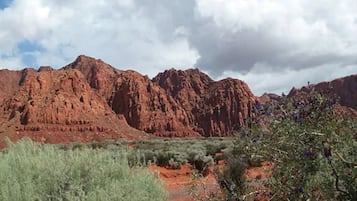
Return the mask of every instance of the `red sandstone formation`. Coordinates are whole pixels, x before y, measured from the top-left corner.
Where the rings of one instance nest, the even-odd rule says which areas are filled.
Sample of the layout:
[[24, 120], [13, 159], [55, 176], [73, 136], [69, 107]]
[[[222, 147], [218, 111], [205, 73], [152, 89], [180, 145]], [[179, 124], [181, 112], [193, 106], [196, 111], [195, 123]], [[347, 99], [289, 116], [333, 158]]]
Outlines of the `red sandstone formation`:
[[0, 132], [9, 137], [14, 139], [28, 136], [36, 140], [51, 143], [59, 143], [75, 141], [88, 142], [107, 139], [116, 139], [124, 137], [131, 138], [137, 138], [147, 136], [143, 133], [128, 126], [124, 118], [115, 114], [106, 103], [104, 99], [91, 89], [81, 72], [73, 69], [54, 71], [45, 71], [37, 72], [32, 69], [27, 69], [22, 72], [21, 80], [17, 80], [18, 85], [14, 88], [18, 90], [10, 97], [3, 100], [1, 104], [1, 123]]
[[330, 96], [333, 97], [337, 98], [340, 104], [340, 105], [352, 108], [357, 111], [357, 74], [354, 75], [352, 75], [337, 79], [327, 82], [323, 82], [303, 87], [299, 90], [294, 88], [289, 93], [288, 97], [292, 97], [298, 95], [302, 95], [307, 93], [314, 89], [319, 92]]
[[106, 100], [108, 104], [115, 113], [124, 115], [129, 125], [140, 130], [160, 136], [171, 137], [181, 137], [194, 136], [198, 138], [199, 134], [190, 128], [186, 111], [175, 101], [173, 97], [167, 95], [166, 92], [154, 83], [146, 76], [144, 76], [134, 71], [123, 71], [117, 70], [100, 60], [96, 60], [92, 58], [84, 56], [79, 56], [75, 62], [65, 67], [65, 70], [70, 68], [79, 70], [83, 73], [93, 89], [99, 92]]
[[262, 96], [258, 97], [257, 98], [259, 102], [263, 104], [267, 102], [278, 102], [282, 100], [282, 97], [276, 94], [272, 93], [264, 93]]
[[160, 136], [178, 137], [191, 136], [224, 136], [231, 135], [233, 131], [244, 125], [243, 119], [249, 117], [249, 104], [255, 104], [255, 99], [248, 87], [244, 82], [238, 80], [230, 79], [215, 82], [205, 74], [196, 69], [183, 71], [172, 69], [159, 74], [152, 80], [134, 71], [123, 71], [117, 70], [101, 61], [85, 56], [79, 56], [75, 62], [65, 67], [64, 69], [76, 69], [82, 72], [93, 89], [97, 90], [105, 99], [114, 112], [124, 115], [129, 125], [140, 130]]
[[20, 71], [12, 71], [8, 70], [4, 69], [6, 70], [0, 70], [0, 105], [4, 99], [12, 97], [19, 87], [19, 83], [21, 80], [22, 76], [22, 72]]
[[189, 115], [189, 121], [191, 126], [203, 136], [223, 136], [232, 135], [234, 131], [245, 125], [244, 119], [248, 119], [251, 115], [250, 108], [255, 105], [256, 99], [250, 90], [247, 84], [239, 80], [230, 78], [219, 81], [214, 81], [205, 74], [196, 69], [192, 70], [192, 69], [183, 71], [181, 70], [170, 69], [156, 76], [153, 81], [165, 89], [168, 94], [176, 99], [182, 107], [186, 110]]
[[[323, 82], [316, 84], [310, 84], [299, 89], [293, 87], [290, 91], [286, 98], [294, 101], [301, 102], [299, 101], [307, 102], [310, 97], [311, 99], [311, 92], [315, 91], [328, 97], [333, 103], [337, 103], [335, 109], [336, 114], [357, 116], [357, 74], [355, 74], [327, 82]], [[260, 103], [267, 103], [275, 105], [279, 105], [284, 99], [283, 97], [273, 94], [267, 94], [267, 93], [258, 98]]]
[[[59, 70], [55, 70], [48, 66], [40, 67], [38, 71], [30, 68], [19, 71], [0, 70], [0, 135], [16, 139], [27, 136], [39, 141], [54, 143], [60, 143], [76, 141], [88, 142], [98, 140], [125, 138], [139, 138], [151, 136], [181, 137], [192, 136], [228, 136], [246, 124], [245, 119], [255, 116], [251, 110], [258, 102], [271, 101], [279, 101], [280, 96], [269, 94], [259, 98], [254, 97], [248, 86], [242, 81], [230, 78], [218, 81], [214, 81], [208, 76], [197, 69], [183, 70], [171, 69], [159, 74], [153, 80], [134, 71], [124, 71], [118, 70], [100, 60], [81, 55], [74, 62]], [[336, 93], [340, 98], [341, 104], [356, 109], [356, 84], [357, 74], [327, 83], [321, 83], [313, 86], [319, 91], [331, 93]], [[310, 90], [311, 86], [298, 90], [291, 90], [290, 97]]]

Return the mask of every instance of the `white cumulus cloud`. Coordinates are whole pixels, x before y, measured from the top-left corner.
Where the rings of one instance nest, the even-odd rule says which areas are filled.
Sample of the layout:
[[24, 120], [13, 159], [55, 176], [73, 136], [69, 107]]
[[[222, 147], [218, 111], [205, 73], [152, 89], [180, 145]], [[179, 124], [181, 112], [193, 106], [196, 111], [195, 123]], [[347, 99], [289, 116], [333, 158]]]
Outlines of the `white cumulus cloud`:
[[[357, 1], [353, 0], [338, 1], [328, 0], [295, 0], [291, 1], [281, 0], [151, 0], [142, 1], [136, 0], [117, 0], [113, 1], [95, 0], [14, 0], [8, 7], [0, 10], [0, 68], [18, 69], [29, 65], [29, 59], [37, 65], [49, 65], [59, 68], [74, 60], [77, 55], [84, 54], [99, 58], [120, 69], [133, 69], [152, 77], [168, 67], [185, 68], [197, 67], [210, 74], [213, 78], [218, 79], [228, 75], [247, 81], [254, 93], [259, 95], [265, 92], [287, 92], [291, 87], [304, 85], [307, 81], [317, 82], [350, 74], [357, 73], [357, 14]], [[24, 40], [40, 48], [24, 52], [19, 46]]]

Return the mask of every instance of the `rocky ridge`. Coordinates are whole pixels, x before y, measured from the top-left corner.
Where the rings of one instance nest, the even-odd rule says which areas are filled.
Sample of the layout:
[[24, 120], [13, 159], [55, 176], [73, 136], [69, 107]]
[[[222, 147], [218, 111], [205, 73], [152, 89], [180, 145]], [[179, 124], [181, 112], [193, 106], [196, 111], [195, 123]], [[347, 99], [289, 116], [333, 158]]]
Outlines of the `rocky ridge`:
[[196, 69], [190, 69], [186, 71], [171, 69], [157, 75], [153, 80], [156, 83], [161, 87], [181, 105], [188, 113], [189, 121], [192, 128], [204, 136], [223, 136], [232, 135], [234, 131], [245, 125], [244, 119], [250, 118], [252, 114], [250, 108], [256, 104], [256, 99], [250, 90], [247, 84], [240, 80], [228, 78], [220, 81], [214, 81], [205, 74]]
[[309, 84], [298, 89], [298, 88], [293, 87], [290, 91], [287, 96], [281, 96], [274, 94], [270, 93], [266, 93], [259, 97], [257, 97], [260, 103], [268, 103], [269, 105], [278, 106], [283, 104], [287, 99], [297, 104], [302, 103], [308, 103], [314, 91], [327, 97], [331, 103], [335, 104], [334, 110], [336, 115], [342, 115], [357, 116], [357, 74], [352, 75], [340, 78], [330, 81], [323, 82], [315, 84]]
[[213, 80], [197, 69], [191, 69], [183, 71], [172, 69], [159, 74], [153, 80], [134, 71], [124, 71], [116, 69], [100, 60], [81, 55], [72, 63], [58, 70], [45, 66], [37, 70], [29, 68], [19, 71], [0, 70], [0, 77], [0, 124], [0, 135], [15, 139], [28, 136], [38, 141], [49, 143], [60, 143], [76, 141], [83, 141], [87, 142], [107, 139], [130, 138], [139, 138], [151, 136], [176, 137], [225, 136], [232, 135], [233, 131], [239, 128], [245, 124], [244, 120], [252, 115], [249, 108], [256, 103], [256, 99], [246, 84], [242, 81], [230, 78], [218, 81]]
[[357, 111], [357, 74], [341, 78], [326, 82], [323, 82], [315, 84], [310, 84], [299, 89], [293, 88], [287, 96], [292, 98], [299, 96], [303, 96], [309, 93], [313, 90], [315, 90], [320, 93], [325, 94], [333, 98], [337, 99], [340, 105], [351, 108]]
[[[2, 96], [0, 120], [1, 121], [0, 134], [15, 140], [22, 137], [27, 136], [37, 141], [49, 143], [66, 143], [76, 141], [86, 142], [97, 141], [108, 139], [115, 139], [124, 137], [129, 138], [139, 138], [148, 136], [142, 132], [129, 126], [123, 117], [114, 113], [101, 96], [91, 89], [85, 78], [81, 72], [77, 70], [44, 70], [40, 68], [39, 72], [32, 69], [26, 69], [13, 74], [22, 74], [14, 77], [18, 79], [11, 80], [11, 85], [15, 86], [12, 91], [12, 96]], [[8, 85], [4, 88], [11, 88]]]
[[[49, 143], [67, 143], [75, 141], [87, 142], [121, 138], [138, 139], [156, 136], [165, 137], [192, 137], [229, 136], [242, 127], [247, 125], [246, 119], [254, 118], [256, 114], [254, 108], [260, 103], [269, 102], [278, 104], [283, 98], [274, 94], [265, 94], [261, 97], [255, 97], [246, 83], [240, 80], [231, 78], [215, 81], [205, 74], [197, 69], [180, 70], [170, 69], [160, 73], [152, 79], [130, 70], [126, 71], [119, 70], [101, 60], [82, 55], [72, 63], [58, 70], [53, 69], [48, 66], [41, 67], [37, 70], [29, 68], [20, 71], [0, 70], [0, 145], [4, 143], [5, 136], [13, 140], [27, 136], [38, 141]], [[357, 75], [353, 75], [344, 78], [292, 90], [287, 97], [293, 99], [307, 94], [313, 89], [339, 98], [342, 107], [347, 108], [353, 112], [357, 107]]]

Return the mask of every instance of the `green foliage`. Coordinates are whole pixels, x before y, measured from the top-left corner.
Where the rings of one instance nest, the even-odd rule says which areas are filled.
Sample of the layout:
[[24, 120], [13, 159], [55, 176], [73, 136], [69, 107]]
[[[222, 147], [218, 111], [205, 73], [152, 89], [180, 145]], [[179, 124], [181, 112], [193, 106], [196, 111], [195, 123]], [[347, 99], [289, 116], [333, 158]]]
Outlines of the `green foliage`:
[[239, 200], [240, 198], [244, 193], [246, 189], [246, 182], [244, 177], [244, 173], [247, 166], [244, 162], [239, 159], [241, 158], [233, 157], [229, 157], [226, 161], [226, 165], [223, 170], [223, 172], [216, 171], [218, 181], [222, 189], [223, 189], [226, 200]]
[[281, 198], [298, 199], [357, 200], [356, 194], [357, 190], [357, 153], [356, 155], [357, 143], [354, 136], [357, 131], [357, 125], [356, 120], [340, 117], [338, 117], [334, 114], [332, 105], [328, 104], [331, 100], [318, 94], [314, 94], [308, 103], [303, 103], [298, 106], [287, 111], [288, 115], [283, 119], [279, 119], [273, 122], [272, 127], [272, 134], [267, 147], [276, 165], [271, 181], [271, 189], [279, 194]]
[[[94, 142], [88, 145], [74, 143], [67, 148], [63, 145], [60, 146], [61, 149], [81, 149], [81, 147], [88, 147], [94, 149], [109, 149], [113, 152], [119, 151], [120, 153], [124, 148], [127, 153], [128, 161], [130, 166], [145, 166], [149, 164], [155, 164], [159, 166], [163, 166], [174, 169], [179, 169], [183, 165], [187, 163], [191, 164], [193, 167], [197, 167], [199, 171], [203, 170], [205, 165], [210, 164], [217, 153], [223, 152], [225, 148], [233, 146], [233, 138], [226, 137], [228, 138], [203, 138], [199, 139], [195, 138], [189, 138], [185, 139], [179, 138], [165, 138], [128, 142], [130, 141], [113, 142], [115, 141], [107, 142]], [[128, 145], [134, 147], [134, 149], [128, 149]], [[217, 159], [221, 159], [218, 156]]]
[[129, 168], [125, 153], [121, 152], [112, 152], [104, 150], [96, 150], [84, 148], [77, 144], [67, 151], [58, 148], [52, 145], [38, 145], [29, 140], [24, 140], [14, 144], [9, 142], [9, 148], [0, 154], [0, 200], [5, 201], [70, 201], [101, 200], [106, 201], [113, 200], [166, 200], [166, 194], [160, 183], [153, 175], [139, 167]]
[[[255, 120], [256, 124], [241, 131], [237, 138], [238, 141], [231, 151], [232, 154], [246, 159], [250, 165], [254, 165], [251, 161], [259, 163], [264, 160], [269, 160], [274, 162], [275, 166], [273, 174], [269, 179], [270, 184], [269, 188], [274, 199], [285, 200], [357, 200], [357, 143], [356, 139], [357, 127], [357, 123], [356, 119], [338, 116], [333, 109], [335, 101], [320, 95], [313, 91], [305, 100], [295, 100], [285, 99], [285, 104], [273, 109], [266, 107], [261, 111], [270, 116], [259, 115], [261, 119]], [[268, 128], [259, 127], [259, 120], [266, 120], [267, 118], [270, 122]]]
[[195, 169], [198, 170], [199, 173], [202, 174], [208, 169], [208, 167], [213, 165], [213, 159], [211, 155], [206, 156], [202, 154], [192, 154], [190, 158], [189, 159], [190, 164], [192, 164]]

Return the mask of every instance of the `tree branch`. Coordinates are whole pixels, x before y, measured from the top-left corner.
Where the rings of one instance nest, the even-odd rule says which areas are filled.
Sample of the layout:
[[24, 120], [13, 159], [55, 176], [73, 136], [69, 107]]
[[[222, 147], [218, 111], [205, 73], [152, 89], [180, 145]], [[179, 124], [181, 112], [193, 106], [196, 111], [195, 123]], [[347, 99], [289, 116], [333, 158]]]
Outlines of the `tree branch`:
[[345, 163], [350, 165], [357, 166], [357, 163], [350, 162], [343, 158], [341, 154], [339, 152], [335, 151], [336, 155], [340, 158], [341, 161]]
[[345, 195], [350, 197], [349, 193], [347, 191], [340, 189], [339, 184], [339, 176], [337, 171], [332, 164], [331, 160], [329, 160], [329, 164], [332, 170], [334, 175], [335, 175], [335, 186], [336, 190], [340, 192]]
[[242, 196], [242, 200], [244, 200], [248, 197], [259, 193], [266, 192], [268, 191], [266, 190], [256, 190], [258, 191], [254, 191]]

